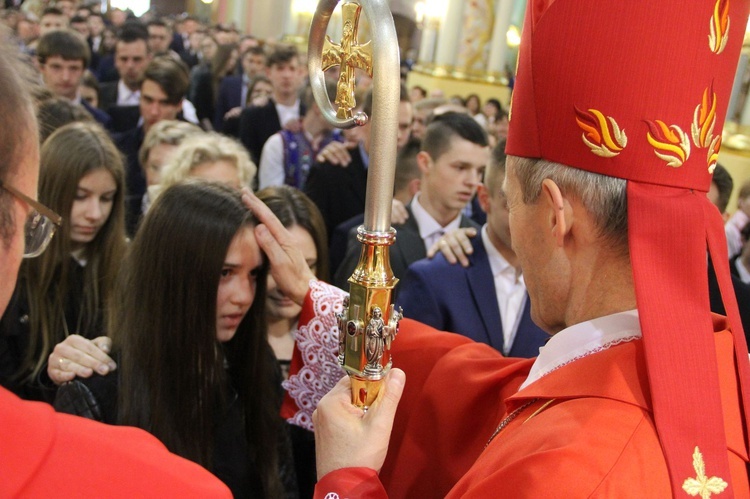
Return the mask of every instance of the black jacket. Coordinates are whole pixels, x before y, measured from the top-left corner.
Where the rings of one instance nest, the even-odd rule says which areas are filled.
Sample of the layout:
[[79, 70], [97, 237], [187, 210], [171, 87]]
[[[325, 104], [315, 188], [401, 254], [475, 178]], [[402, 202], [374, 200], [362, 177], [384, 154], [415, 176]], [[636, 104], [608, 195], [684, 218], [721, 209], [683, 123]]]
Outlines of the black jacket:
[[[263, 146], [269, 137], [281, 130], [282, 126], [280, 122], [275, 102], [271, 98], [265, 106], [252, 106], [244, 109], [240, 115], [239, 130], [239, 136], [241, 141], [250, 153], [251, 159], [258, 166]], [[304, 106], [300, 103], [299, 115], [304, 117]]]

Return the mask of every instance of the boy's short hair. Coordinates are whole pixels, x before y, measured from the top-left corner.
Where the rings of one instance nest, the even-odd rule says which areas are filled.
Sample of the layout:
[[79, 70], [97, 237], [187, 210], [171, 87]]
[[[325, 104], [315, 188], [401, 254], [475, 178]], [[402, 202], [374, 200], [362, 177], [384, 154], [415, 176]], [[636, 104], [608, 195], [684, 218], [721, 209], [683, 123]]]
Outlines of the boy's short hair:
[[82, 60], [84, 68], [88, 67], [91, 56], [89, 47], [79, 34], [69, 29], [53, 30], [47, 33], [40, 38], [37, 46], [37, 57], [40, 64], [46, 64], [48, 58], [56, 56], [59, 56], [68, 61], [77, 60]]

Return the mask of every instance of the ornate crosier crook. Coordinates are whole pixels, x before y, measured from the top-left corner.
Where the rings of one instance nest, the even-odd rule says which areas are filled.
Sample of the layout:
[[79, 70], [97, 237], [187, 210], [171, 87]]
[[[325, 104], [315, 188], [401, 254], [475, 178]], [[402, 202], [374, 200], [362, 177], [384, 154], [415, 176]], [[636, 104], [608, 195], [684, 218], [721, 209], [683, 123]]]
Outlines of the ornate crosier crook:
[[[391, 367], [390, 346], [398, 331], [398, 324], [402, 314], [392, 304], [393, 290], [398, 281], [390, 268], [389, 247], [395, 242], [396, 232], [390, 225], [397, 148], [398, 108], [400, 97], [400, 78], [398, 46], [393, 19], [386, 0], [363, 0], [359, 3], [347, 2], [342, 5], [343, 33], [341, 42], [336, 44], [325, 36], [327, 26], [338, 0], [321, 0], [314, 15], [310, 31], [308, 54], [309, 75], [315, 99], [328, 122], [339, 128], [350, 128], [367, 123], [368, 117], [363, 113], [352, 114], [354, 108], [355, 68], [362, 69], [373, 77], [373, 118], [370, 123], [371, 135], [364, 224], [358, 228], [358, 239], [362, 245], [359, 261], [350, 280], [350, 295], [339, 318], [339, 361], [352, 379], [352, 403], [367, 410], [378, 394], [383, 378]], [[324, 71], [334, 66], [340, 66], [335, 103], [339, 109], [334, 110], [326, 92]], [[363, 9], [372, 30], [372, 41], [360, 45], [357, 38], [360, 13]]]

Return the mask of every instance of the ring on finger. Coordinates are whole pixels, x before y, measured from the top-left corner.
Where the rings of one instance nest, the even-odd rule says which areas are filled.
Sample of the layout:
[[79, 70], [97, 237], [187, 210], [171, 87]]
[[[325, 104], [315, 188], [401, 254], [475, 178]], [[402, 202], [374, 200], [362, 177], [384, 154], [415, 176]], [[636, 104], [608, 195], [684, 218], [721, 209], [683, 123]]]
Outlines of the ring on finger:
[[66, 358], [60, 357], [59, 360], [59, 367], [62, 371], [64, 368], [65, 363], [67, 360]]

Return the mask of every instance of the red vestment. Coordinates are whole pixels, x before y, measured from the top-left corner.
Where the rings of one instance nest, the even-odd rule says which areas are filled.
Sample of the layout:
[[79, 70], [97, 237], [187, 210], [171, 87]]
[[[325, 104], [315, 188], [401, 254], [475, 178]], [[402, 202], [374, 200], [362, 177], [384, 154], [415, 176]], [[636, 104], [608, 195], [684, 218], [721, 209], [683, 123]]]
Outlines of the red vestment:
[[228, 498], [232, 495], [222, 482], [197, 464], [170, 453], [155, 437], [140, 429], [106, 425], [80, 417], [57, 413], [48, 404], [24, 401], [0, 387], [0, 497], [175, 497]]
[[[316, 498], [335, 491], [340, 497], [619, 497], [669, 497], [671, 493], [668, 473], [654, 425], [641, 339], [625, 342], [565, 364], [518, 392], [534, 360], [506, 359], [490, 347], [404, 319], [392, 350], [394, 364], [406, 371], [406, 386], [396, 417], [389, 452], [380, 476], [367, 469], [342, 469], [324, 476], [316, 488]], [[728, 448], [735, 497], [750, 497], [735, 372], [732, 339], [723, 317], [715, 316], [714, 320]], [[485, 449], [485, 445], [504, 419], [521, 408]], [[705, 463], [705, 478], [712, 478], [710, 462]], [[700, 477], [698, 469], [693, 477], [680, 477], [680, 481]], [[684, 458], [693, 463], [693, 455]]]

